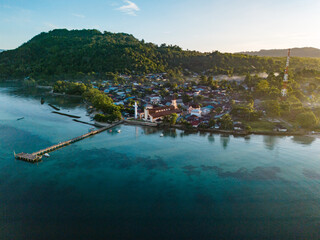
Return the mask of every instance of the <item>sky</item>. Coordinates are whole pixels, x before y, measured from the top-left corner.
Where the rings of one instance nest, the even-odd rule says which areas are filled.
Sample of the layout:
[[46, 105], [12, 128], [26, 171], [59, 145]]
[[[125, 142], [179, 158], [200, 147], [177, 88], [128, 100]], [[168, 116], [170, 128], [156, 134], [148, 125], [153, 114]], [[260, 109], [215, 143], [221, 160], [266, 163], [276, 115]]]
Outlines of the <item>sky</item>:
[[0, 49], [14, 49], [38, 34], [59, 28], [76, 29], [97, 29], [101, 31], [122, 32], [132, 34], [138, 39], [159, 44], [165, 43], [179, 46], [185, 49], [209, 52], [217, 50], [223, 52], [255, 51], [253, 50], [301, 47], [313, 47], [320, 48], [320, 33], [319, 29], [320, 21], [320, 0], [314, 0], [89, 0], [0, 0]]

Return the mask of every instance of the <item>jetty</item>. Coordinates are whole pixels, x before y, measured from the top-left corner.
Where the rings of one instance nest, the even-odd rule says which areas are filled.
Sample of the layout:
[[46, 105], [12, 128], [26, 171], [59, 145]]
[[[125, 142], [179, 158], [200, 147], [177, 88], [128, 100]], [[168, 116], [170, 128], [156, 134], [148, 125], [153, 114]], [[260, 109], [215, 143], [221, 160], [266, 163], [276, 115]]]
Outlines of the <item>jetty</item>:
[[62, 142], [59, 143], [49, 147], [30, 154], [31, 153], [21, 153], [15, 154], [14, 152], [14, 155], [16, 159], [32, 163], [40, 162], [42, 160], [42, 156], [46, 153], [48, 153], [56, 150], [66, 146], [82, 140], [89, 137], [100, 133], [116, 126], [122, 123], [122, 120], [118, 122], [110, 125], [88, 133], [82, 135], [72, 139]]
[[94, 124], [89, 122], [81, 121], [77, 119], [73, 119], [73, 121], [84, 124], [96, 127], [101, 128], [101, 125], [100, 125], [96, 123], [94, 123]]
[[57, 111], [60, 111], [60, 108], [57, 107], [52, 104], [49, 103], [48, 105]]
[[66, 116], [72, 118], [79, 118], [77, 119], [82, 118], [80, 116], [72, 115], [68, 114], [55, 111], [52, 111], [52, 113], [57, 114], [64, 116]]

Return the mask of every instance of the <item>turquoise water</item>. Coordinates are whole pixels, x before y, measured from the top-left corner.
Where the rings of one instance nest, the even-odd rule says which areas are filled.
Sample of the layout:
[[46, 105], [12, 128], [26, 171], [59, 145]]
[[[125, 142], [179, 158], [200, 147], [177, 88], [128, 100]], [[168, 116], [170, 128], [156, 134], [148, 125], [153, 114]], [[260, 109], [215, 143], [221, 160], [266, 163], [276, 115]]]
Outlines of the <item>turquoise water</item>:
[[[238, 137], [215, 134], [189, 134], [176, 130], [167, 131], [164, 138], [158, 137], [162, 131], [150, 128], [119, 125], [115, 130], [121, 129], [121, 133], [114, 132], [105, 132], [49, 154], [52, 156], [35, 165], [15, 160], [12, 152], [32, 152], [88, 132], [90, 126], [74, 122], [68, 117], [52, 114], [47, 102], [61, 107], [62, 112], [81, 116], [80, 120], [89, 121], [85, 113], [85, 108], [76, 98], [52, 97], [39, 90], [32, 89], [23, 91], [16, 87], [1, 85], [0, 90], [0, 239], [184, 239], [320, 239], [320, 140], [308, 137], [286, 137], [252, 136], [248, 139]], [[41, 105], [40, 96], [45, 97], [46, 103]], [[17, 122], [18, 117], [26, 118]]]

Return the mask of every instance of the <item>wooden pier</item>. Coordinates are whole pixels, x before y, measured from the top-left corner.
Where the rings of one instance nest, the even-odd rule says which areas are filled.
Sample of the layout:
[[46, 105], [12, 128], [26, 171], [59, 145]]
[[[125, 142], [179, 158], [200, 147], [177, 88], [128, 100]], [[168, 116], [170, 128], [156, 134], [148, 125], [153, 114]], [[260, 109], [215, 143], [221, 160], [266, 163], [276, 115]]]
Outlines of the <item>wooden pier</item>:
[[110, 125], [88, 133], [84, 134], [80, 136], [57, 144], [44, 149], [38, 151], [31, 154], [27, 153], [22, 153], [14, 154], [14, 155], [16, 159], [32, 163], [35, 163], [41, 161], [43, 155], [47, 153], [51, 152], [66, 146], [82, 140], [89, 137], [100, 133], [116, 126], [122, 123], [122, 120], [118, 122]]

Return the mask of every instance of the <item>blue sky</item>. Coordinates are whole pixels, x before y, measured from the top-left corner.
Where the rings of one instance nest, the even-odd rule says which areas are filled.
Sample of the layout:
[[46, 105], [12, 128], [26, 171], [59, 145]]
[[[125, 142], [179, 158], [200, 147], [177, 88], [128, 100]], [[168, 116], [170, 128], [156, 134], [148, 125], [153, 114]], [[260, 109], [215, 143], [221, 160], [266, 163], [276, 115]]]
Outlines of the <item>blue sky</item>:
[[94, 28], [102, 31], [123, 32], [132, 34], [139, 39], [159, 44], [164, 43], [178, 45], [185, 49], [204, 51], [236, 52], [237, 51], [310, 46], [320, 48], [320, 33], [319, 29], [320, 19], [320, 0], [314, 0], [222, 0], [91, 0], [0, 0], [0, 49], [12, 49], [17, 47], [39, 33], [57, 28], [77, 29]]

